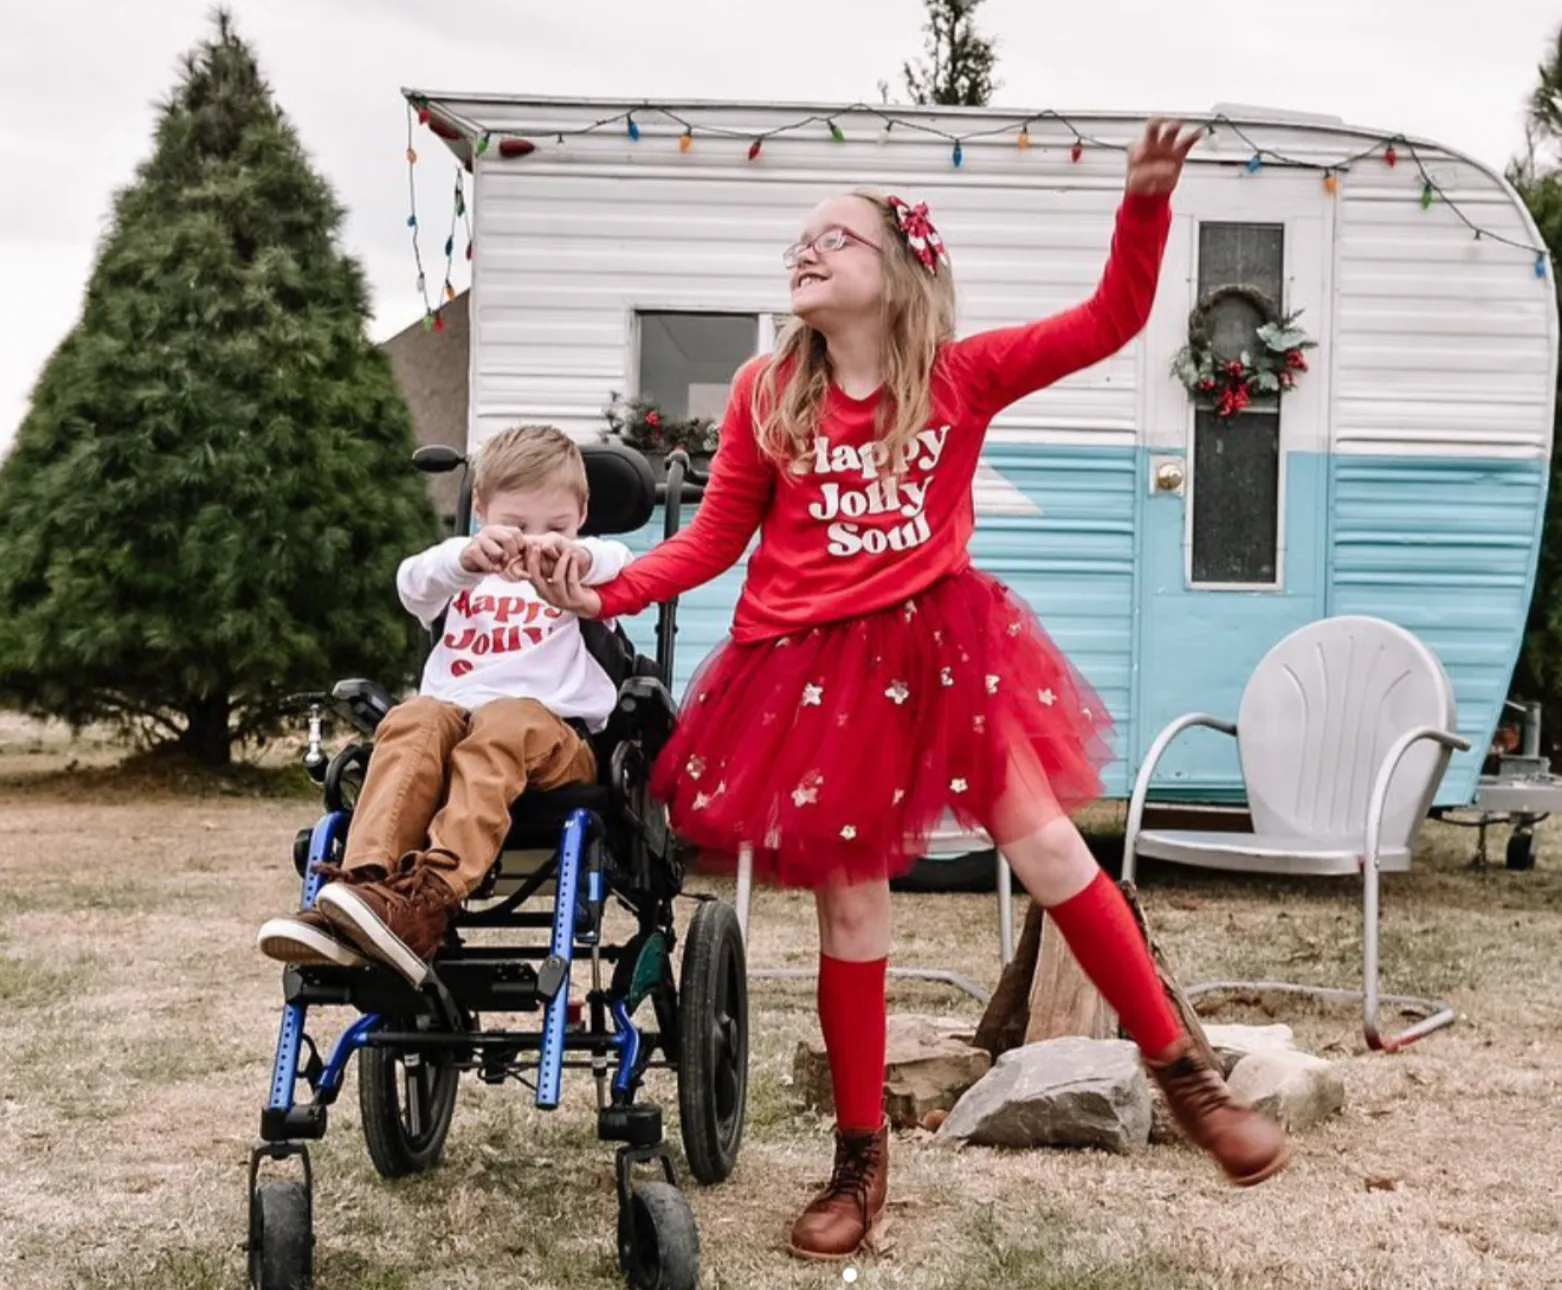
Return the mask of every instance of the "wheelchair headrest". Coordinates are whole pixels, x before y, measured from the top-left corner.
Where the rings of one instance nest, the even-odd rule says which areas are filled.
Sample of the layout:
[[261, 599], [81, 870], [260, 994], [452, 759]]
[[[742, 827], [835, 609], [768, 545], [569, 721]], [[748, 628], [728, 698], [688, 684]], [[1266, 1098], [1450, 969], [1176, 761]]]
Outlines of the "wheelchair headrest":
[[649, 463], [641, 453], [623, 444], [611, 442], [580, 444], [588, 479], [589, 495], [587, 519], [580, 532], [588, 536], [624, 534], [640, 529], [652, 519], [657, 501], [656, 483]]

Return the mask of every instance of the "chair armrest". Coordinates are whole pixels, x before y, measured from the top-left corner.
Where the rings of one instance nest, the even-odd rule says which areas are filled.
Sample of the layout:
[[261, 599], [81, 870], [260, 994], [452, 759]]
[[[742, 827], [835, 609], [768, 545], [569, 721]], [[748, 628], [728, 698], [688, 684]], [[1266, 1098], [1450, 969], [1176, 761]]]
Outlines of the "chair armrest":
[[1369, 799], [1362, 862], [1364, 889], [1363, 909], [1364, 921], [1364, 1028], [1366, 1041], [1372, 1049], [1391, 1053], [1404, 1047], [1446, 1022], [1443, 1015], [1435, 1015], [1409, 1027], [1397, 1035], [1384, 1036], [1379, 1025], [1379, 962], [1377, 929], [1379, 917], [1378, 880], [1383, 815], [1392, 778], [1409, 749], [1423, 740], [1431, 740], [1452, 751], [1468, 751], [1470, 742], [1455, 733], [1428, 726], [1409, 730], [1391, 746], [1378, 769]]
[[349, 721], [361, 734], [372, 736], [378, 725], [395, 705], [395, 700], [386, 688], [373, 680], [362, 678], [340, 680], [333, 688], [331, 697], [336, 705], [345, 712]]
[[648, 758], [654, 760], [671, 737], [676, 724], [677, 706], [668, 689], [658, 677], [634, 676], [625, 681], [619, 690], [616, 703], [607, 732], [612, 742], [633, 737], [641, 742]]
[[1133, 881], [1137, 835], [1141, 829], [1144, 809], [1152, 776], [1165, 751], [1175, 738], [1188, 729], [1198, 727], [1209, 728], [1234, 737], [1238, 734], [1236, 724], [1206, 713], [1194, 712], [1176, 718], [1163, 729], [1149, 749], [1137, 775], [1130, 802], [1124, 842], [1123, 879], [1127, 882]]
[[1424, 740], [1431, 740], [1452, 751], [1467, 751], [1471, 746], [1469, 741], [1456, 734], [1430, 726], [1415, 728], [1405, 733], [1390, 748], [1379, 767], [1370, 795], [1366, 821], [1365, 862], [1376, 867], [1381, 841], [1381, 833], [1386, 800], [1392, 778], [1403, 758], [1415, 744]]

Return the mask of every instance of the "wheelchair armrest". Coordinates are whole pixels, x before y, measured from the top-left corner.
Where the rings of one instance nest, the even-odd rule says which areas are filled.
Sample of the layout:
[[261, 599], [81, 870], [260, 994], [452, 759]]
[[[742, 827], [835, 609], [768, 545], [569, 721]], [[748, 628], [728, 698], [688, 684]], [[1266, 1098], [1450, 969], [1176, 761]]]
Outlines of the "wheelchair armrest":
[[332, 700], [344, 709], [352, 725], [362, 734], [372, 735], [380, 722], [395, 704], [395, 700], [385, 688], [376, 682], [362, 678], [353, 678], [340, 681], [332, 688]]
[[637, 675], [626, 680], [620, 687], [612, 721], [621, 737], [638, 739], [644, 744], [647, 755], [653, 759], [671, 737], [676, 723], [676, 705], [660, 677]]

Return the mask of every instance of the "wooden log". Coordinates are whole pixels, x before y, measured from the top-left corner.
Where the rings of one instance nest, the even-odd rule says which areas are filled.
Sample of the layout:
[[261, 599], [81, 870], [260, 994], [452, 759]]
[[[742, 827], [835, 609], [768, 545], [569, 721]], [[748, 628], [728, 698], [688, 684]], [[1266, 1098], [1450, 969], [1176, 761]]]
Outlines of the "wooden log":
[[[1101, 1038], [1126, 1035], [1108, 1006], [1086, 977], [1059, 934], [1048, 923], [1040, 906], [1030, 903], [1015, 957], [1005, 969], [979, 1023], [973, 1042], [996, 1060], [1002, 1053], [1026, 1043], [1063, 1035], [1084, 1035]], [[1121, 888], [1153, 958], [1162, 986], [1194, 1042], [1215, 1069], [1219, 1069], [1198, 1016], [1153, 937], [1133, 884], [1121, 883]]]
[[1191, 1001], [1184, 992], [1151, 932], [1134, 884], [1121, 881], [1120, 887], [1149, 949], [1164, 991], [1172, 1005], [1179, 1015], [1195, 1046], [1213, 1069], [1219, 1071], [1220, 1067]]
[[974, 1046], [987, 1050], [994, 1061], [1005, 1052], [1022, 1045], [1028, 1022], [1028, 1004], [1038, 956], [1043, 920], [1043, 907], [1030, 902], [1015, 956], [1004, 968], [997, 986], [986, 1007], [973, 1039]]
[[1026, 1044], [1067, 1036], [1107, 1039], [1115, 1037], [1118, 1029], [1115, 1015], [1080, 966], [1053, 922], [1048, 920], [1043, 923], [1039, 955], [1029, 997], [1028, 1020], [1024, 1040]]

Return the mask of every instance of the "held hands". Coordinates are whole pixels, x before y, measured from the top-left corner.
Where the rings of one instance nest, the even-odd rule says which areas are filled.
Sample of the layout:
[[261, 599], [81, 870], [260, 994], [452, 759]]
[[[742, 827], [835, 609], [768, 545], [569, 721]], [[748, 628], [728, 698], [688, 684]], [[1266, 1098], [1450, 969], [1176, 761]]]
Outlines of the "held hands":
[[538, 596], [552, 606], [585, 618], [596, 618], [601, 612], [601, 600], [597, 592], [583, 584], [583, 580], [591, 571], [593, 561], [588, 549], [558, 534], [547, 534], [523, 539], [524, 546], [521, 558], [507, 568], [505, 576], [530, 581]]
[[1193, 147], [1204, 135], [1203, 129], [1194, 129], [1183, 138], [1181, 123], [1153, 119], [1147, 125], [1144, 136], [1129, 150], [1126, 189], [1128, 193], [1152, 196], [1169, 195], [1176, 187], [1186, 158]]
[[558, 533], [527, 536], [509, 527], [495, 525], [482, 528], [461, 552], [461, 566], [472, 573], [497, 574], [512, 581], [530, 581], [539, 597], [549, 604], [582, 617], [594, 618], [600, 613], [601, 603], [597, 593], [583, 584], [594, 563], [588, 549]]

